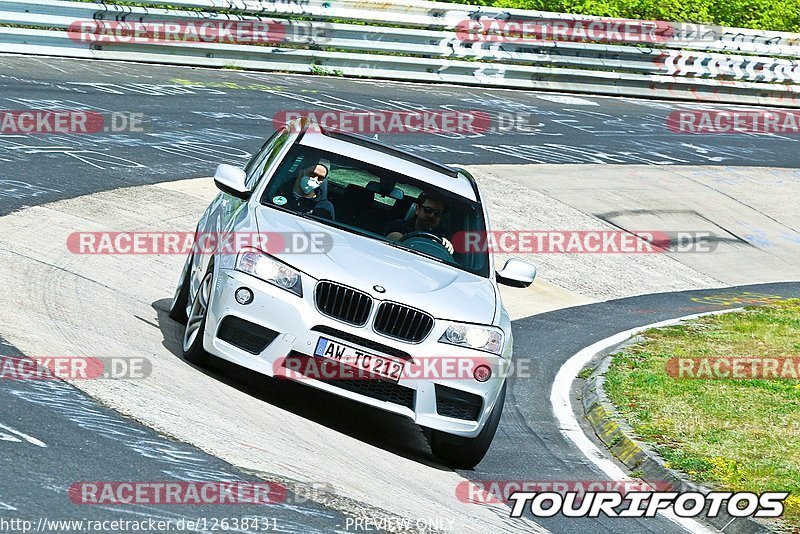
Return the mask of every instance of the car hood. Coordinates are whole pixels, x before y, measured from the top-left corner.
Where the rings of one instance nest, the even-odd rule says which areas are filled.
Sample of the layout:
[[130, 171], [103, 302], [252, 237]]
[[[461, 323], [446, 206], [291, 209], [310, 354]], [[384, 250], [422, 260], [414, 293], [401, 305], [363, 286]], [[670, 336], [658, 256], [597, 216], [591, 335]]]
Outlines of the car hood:
[[[331, 280], [365, 291], [378, 300], [389, 300], [422, 309], [437, 318], [491, 325], [495, 316], [496, 300], [495, 288], [490, 280], [388, 245], [374, 239], [358, 235], [315, 221], [303, 218], [272, 208], [261, 206], [255, 212], [259, 232], [324, 233], [331, 242], [329, 249], [321, 253], [278, 252], [270, 250], [270, 254], [314, 278]], [[373, 288], [377, 285], [385, 288], [385, 293], [379, 293]]]

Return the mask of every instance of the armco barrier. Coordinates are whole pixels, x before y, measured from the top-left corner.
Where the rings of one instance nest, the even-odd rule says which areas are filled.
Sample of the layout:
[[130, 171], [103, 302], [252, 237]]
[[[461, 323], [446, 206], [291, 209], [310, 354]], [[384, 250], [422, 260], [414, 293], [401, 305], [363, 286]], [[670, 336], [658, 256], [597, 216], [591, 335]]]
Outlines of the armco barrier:
[[[200, 0], [136, 0], [145, 7], [58, 0], [0, 0], [0, 52], [221, 67], [225, 66], [306, 73], [331, 71], [349, 76], [631, 96], [655, 97], [697, 101], [800, 107], [800, 34], [681, 24], [657, 23], [664, 35], [654, 42], [617, 39], [612, 42], [519, 39], [515, 42], [489, 42], [465, 38], [464, 23], [489, 25], [510, 20], [531, 22], [545, 28], [553, 24], [573, 24], [610, 20], [573, 15], [418, 1], [393, 2], [304, 0], [280, 2]], [[250, 44], [175, 41], [120, 43], [83, 41], [66, 30], [93, 21], [119, 23], [175, 21], [273, 21], [286, 30], [273, 42]]]

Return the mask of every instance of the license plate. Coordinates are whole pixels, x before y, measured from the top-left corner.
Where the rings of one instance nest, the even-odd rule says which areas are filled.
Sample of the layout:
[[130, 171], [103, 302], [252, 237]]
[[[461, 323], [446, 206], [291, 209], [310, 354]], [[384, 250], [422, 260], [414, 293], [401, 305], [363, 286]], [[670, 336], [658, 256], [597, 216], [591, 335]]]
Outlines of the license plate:
[[320, 337], [314, 353], [315, 356], [343, 364], [364, 372], [368, 378], [371, 376], [388, 380], [398, 382], [404, 370], [405, 362], [391, 357], [374, 355], [362, 351], [353, 347]]

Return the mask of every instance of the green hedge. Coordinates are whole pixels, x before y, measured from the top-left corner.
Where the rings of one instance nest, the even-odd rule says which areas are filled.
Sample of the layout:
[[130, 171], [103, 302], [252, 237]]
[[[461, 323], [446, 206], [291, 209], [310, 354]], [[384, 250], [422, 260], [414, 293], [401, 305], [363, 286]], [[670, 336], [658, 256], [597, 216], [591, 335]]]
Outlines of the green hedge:
[[750, 28], [778, 31], [800, 32], [800, 0], [468, 0], [444, 0], [460, 3], [545, 11], [623, 18], [702, 23], [733, 27]]

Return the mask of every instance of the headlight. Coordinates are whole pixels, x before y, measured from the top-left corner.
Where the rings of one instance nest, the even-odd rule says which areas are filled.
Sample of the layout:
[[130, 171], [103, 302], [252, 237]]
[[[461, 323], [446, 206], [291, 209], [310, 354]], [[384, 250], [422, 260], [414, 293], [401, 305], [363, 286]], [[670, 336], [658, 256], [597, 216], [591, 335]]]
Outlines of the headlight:
[[250, 274], [271, 284], [302, 297], [301, 273], [263, 253], [253, 250], [244, 250], [238, 254], [236, 264], [236, 270]]
[[503, 346], [503, 334], [501, 330], [495, 327], [456, 323], [451, 323], [439, 340], [439, 342], [462, 346], [493, 353], [501, 355]]

